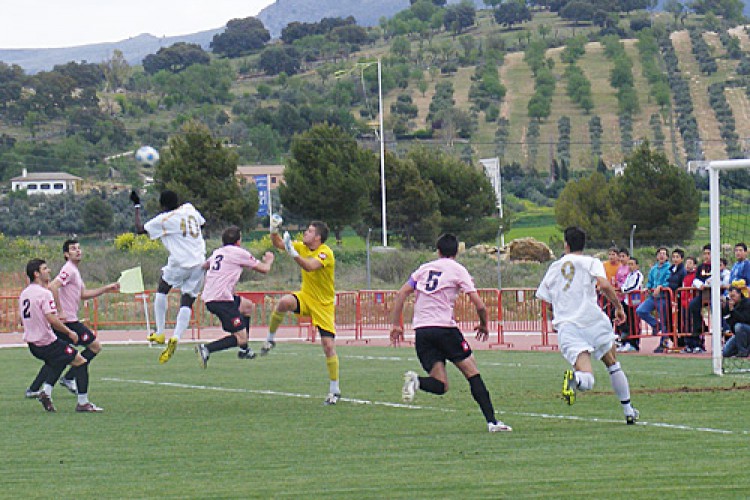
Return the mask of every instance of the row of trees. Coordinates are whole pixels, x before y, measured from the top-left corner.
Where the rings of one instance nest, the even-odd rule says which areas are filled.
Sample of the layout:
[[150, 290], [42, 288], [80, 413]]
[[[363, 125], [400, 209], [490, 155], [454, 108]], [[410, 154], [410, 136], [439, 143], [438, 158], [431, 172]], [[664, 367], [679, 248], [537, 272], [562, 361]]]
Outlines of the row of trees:
[[626, 158], [627, 166], [622, 176], [608, 177], [597, 171], [588, 177], [575, 182], [569, 182], [560, 194], [555, 207], [556, 222], [561, 226], [577, 225], [585, 229], [593, 241], [604, 244], [619, 240], [623, 234], [628, 234], [633, 224], [637, 225], [640, 240], [658, 242], [682, 242], [690, 239], [697, 227], [701, 197], [694, 179], [683, 170], [670, 163], [664, 154], [652, 150], [646, 141]]

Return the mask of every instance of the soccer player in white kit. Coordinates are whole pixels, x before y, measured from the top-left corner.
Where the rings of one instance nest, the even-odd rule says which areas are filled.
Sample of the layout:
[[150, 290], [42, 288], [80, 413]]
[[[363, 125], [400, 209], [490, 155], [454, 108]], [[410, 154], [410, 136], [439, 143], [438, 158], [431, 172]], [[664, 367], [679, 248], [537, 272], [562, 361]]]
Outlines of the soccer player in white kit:
[[436, 241], [439, 258], [423, 265], [414, 272], [398, 292], [393, 305], [391, 339], [395, 345], [403, 338], [402, 315], [405, 300], [412, 293], [416, 293], [412, 326], [416, 331], [415, 346], [420, 363], [429, 376], [420, 378], [416, 372], [409, 371], [404, 374], [402, 397], [405, 402], [412, 402], [418, 389], [438, 395], [446, 394], [448, 387], [446, 360], [450, 360], [459, 369], [469, 382], [471, 393], [486, 419], [489, 432], [512, 431], [511, 427], [496, 419], [490, 395], [482, 379], [471, 349], [459, 329], [453, 315], [455, 302], [460, 292], [466, 293], [477, 311], [481, 323], [475, 328], [477, 340], [486, 341], [488, 337], [486, 308], [474, 285], [472, 277], [464, 267], [454, 260], [458, 250], [458, 240], [453, 234], [444, 234]]
[[156, 331], [148, 336], [149, 341], [163, 344], [165, 340], [165, 329], [167, 305], [167, 296], [172, 287], [178, 287], [181, 292], [180, 308], [177, 314], [176, 323], [173, 335], [159, 358], [159, 363], [166, 363], [172, 356], [183, 333], [188, 327], [192, 312], [192, 306], [203, 285], [205, 271], [202, 266], [205, 261], [206, 248], [201, 229], [206, 220], [191, 203], [179, 204], [178, 197], [173, 191], [165, 190], [160, 194], [160, 205], [164, 211], [142, 225], [140, 198], [134, 190], [130, 197], [134, 204], [136, 230], [138, 234], [147, 234], [152, 239], [160, 239], [169, 253], [167, 265], [162, 268], [162, 272], [154, 302]]
[[577, 390], [584, 391], [593, 389], [594, 379], [591, 358], [600, 359], [607, 368], [614, 391], [621, 403], [627, 424], [632, 425], [638, 420], [639, 412], [631, 405], [628, 379], [616, 358], [615, 334], [609, 319], [599, 305], [597, 299], [597, 287], [615, 308], [615, 324], [621, 324], [627, 319], [613, 287], [607, 279], [603, 265], [600, 260], [583, 254], [587, 236], [581, 228], [568, 227], [564, 232], [565, 255], [550, 266], [535, 295], [553, 306], [553, 326], [558, 333], [558, 342], [561, 353], [574, 369], [565, 371], [563, 383], [562, 396], [569, 404], [574, 404]]
[[269, 272], [275, 257], [272, 252], [266, 252], [262, 261], [257, 260], [250, 252], [241, 247], [241, 230], [235, 226], [231, 226], [222, 233], [223, 246], [215, 250], [203, 266], [207, 271], [202, 297], [207, 309], [221, 320], [222, 328], [228, 335], [208, 344], [201, 344], [195, 347], [202, 368], [206, 368], [210, 353], [239, 346], [238, 358], [243, 359], [252, 359], [256, 356], [248, 344], [250, 315], [254, 309], [253, 304], [247, 299], [234, 294], [234, 290], [244, 268], [264, 274]]

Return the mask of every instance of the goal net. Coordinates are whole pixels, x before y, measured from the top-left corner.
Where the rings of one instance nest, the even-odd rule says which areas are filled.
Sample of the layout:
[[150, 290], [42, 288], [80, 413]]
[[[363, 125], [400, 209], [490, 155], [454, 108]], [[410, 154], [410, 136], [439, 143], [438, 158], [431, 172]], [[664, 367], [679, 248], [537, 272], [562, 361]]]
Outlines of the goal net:
[[[736, 243], [743, 242], [747, 244], [750, 239], [748, 228], [750, 224], [750, 159], [740, 159], [705, 162], [700, 166], [709, 174], [710, 188], [710, 199], [709, 203], [710, 215], [711, 270], [720, 270], [720, 258], [726, 257], [730, 268], [734, 260], [733, 250]], [[750, 358], [722, 358], [722, 323], [720, 279], [711, 279], [711, 333], [713, 370], [714, 374], [745, 372], [750, 371]], [[713, 271], [711, 275], [718, 275]]]

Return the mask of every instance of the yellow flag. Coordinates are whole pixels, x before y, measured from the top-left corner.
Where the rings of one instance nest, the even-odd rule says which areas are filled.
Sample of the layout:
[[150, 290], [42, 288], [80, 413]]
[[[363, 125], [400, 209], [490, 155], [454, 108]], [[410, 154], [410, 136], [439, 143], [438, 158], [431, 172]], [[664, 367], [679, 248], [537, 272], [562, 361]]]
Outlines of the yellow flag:
[[140, 293], [144, 291], [144, 285], [140, 266], [122, 271], [121, 270], [121, 275], [117, 282], [120, 284], [120, 293]]

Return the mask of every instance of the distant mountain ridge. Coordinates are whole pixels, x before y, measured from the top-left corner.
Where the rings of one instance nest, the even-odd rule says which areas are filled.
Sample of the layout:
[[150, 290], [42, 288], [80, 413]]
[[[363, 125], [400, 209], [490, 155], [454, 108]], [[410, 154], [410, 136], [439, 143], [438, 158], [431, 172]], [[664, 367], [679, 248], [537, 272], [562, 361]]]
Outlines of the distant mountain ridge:
[[[214, 35], [223, 31], [226, 27], [219, 27], [192, 34], [164, 37], [157, 37], [150, 34], [143, 34], [120, 41], [61, 48], [33, 49], [0, 49], [0, 61], [21, 66], [29, 74], [52, 69], [54, 65], [67, 63], [71, 61], [97, 63], [110, 59], [115, 49], [121, 50], [129, 64], [137, 65], [142, 63], [143, 58], [177, 42], [197, 43], [207, 51]], [[325, 17], [343, 17], [354, 16], [358, 24], [365, 26], [375, 26], [383, 16], [389, 18], [410, 6], [410, 0], [277, 0], [262, 10], [256, 17], [261, 20], [274, 38], [278, 38], [283, 28], [291, 22], [316, 22]], [[744, 14], [750, 17], [750, 2], [744, 2]], [[477, 8], [488, 8], [482, 0], [473, 0]], [[459, 4], [461, 0], [448, 0], [449, 4]], [[658, 11], [664, 0], [660, 0]]]
[[21, 66], [29, 75], [40, 71], [51, 70], [56, 64], [64, 64], [71, 61], [97, 63], [110, 59], [115, 50], [121, 50], [128, 63], [132, 65], [139, 65], [147, 55], [156, 53], [161, 47], [167, 47], [179, 42], [197, 43], [207, 50], [214, 35], [223, 31], [223, 27], [192, 34], [164, 37], [157, 37], [150, 34], [143, 34], [120, 41], [61, 48], [33, 49], [0, 49], [0, 61]]

